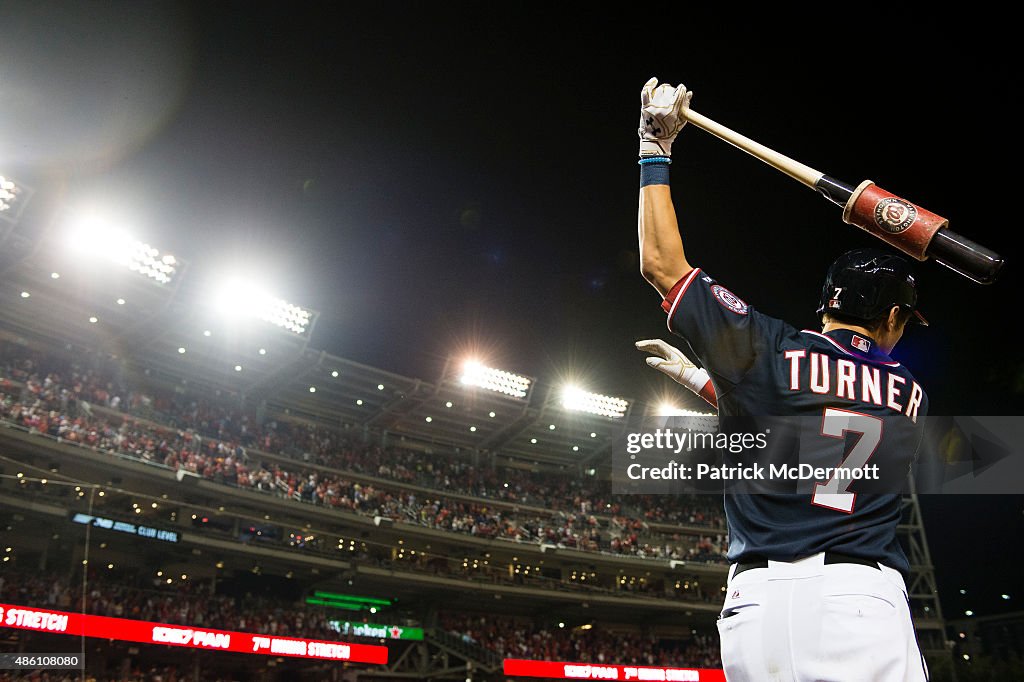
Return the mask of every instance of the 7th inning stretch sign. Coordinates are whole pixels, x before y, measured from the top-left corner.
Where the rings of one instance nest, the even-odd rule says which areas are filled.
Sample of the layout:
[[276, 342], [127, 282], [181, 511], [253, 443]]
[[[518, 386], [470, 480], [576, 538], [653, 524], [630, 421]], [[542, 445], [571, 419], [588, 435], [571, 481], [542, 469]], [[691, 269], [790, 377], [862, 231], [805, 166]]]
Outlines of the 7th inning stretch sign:
[[18, 629], [143, 643], [168, 645], [215, 651], [220, 651], [376, 664], [387, 664], [388, 648], [381, 646], [285, 637], [175, 625], [120, 618], [78, 614], [14, 605], [0, 604], [0, 626]]

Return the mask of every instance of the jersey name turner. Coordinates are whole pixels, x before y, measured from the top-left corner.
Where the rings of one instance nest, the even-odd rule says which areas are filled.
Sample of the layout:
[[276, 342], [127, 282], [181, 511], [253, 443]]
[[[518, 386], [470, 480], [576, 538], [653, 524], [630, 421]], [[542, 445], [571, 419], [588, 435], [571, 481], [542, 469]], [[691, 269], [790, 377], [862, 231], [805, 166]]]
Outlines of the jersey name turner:
[[[837, 398], [857, 401], [891, 409], [906, 416], [916, 423], [924, 394], [920, 385], [914, 380], [908, 388], [906, 378], [871, 365], [858, 363], [844, 358], [835, 358], [825, 353], [809, 352], [805, 349], [783, 351], [782, 355], [789, 368], [789, 390], [794, 391], [807, 391], [821, 395], [831, 395]], [[805, 362], [808, 366], [809, 372], [801, 372]]]

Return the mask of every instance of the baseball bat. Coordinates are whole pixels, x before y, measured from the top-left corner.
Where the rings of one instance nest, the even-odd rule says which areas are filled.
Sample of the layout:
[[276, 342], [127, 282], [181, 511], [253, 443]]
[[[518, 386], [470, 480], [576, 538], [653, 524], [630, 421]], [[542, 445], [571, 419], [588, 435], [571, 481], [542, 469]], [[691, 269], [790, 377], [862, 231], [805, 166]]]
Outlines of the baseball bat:
[[842, 208], [844, 222], [858, 227], [920, 261], [931, 258], [961, 275], [980, 284], [990, 284], [995, 280], [1004, 263], [1003, 258], [991, 250], [967, 239], [948, 228], [948, 220], [880, 188], [868, 179], [855, 187], [827, 175], [775, 151], [688, 108], [684, 111], [686, 120], [696, 126], [748, 153], [819, 193]]

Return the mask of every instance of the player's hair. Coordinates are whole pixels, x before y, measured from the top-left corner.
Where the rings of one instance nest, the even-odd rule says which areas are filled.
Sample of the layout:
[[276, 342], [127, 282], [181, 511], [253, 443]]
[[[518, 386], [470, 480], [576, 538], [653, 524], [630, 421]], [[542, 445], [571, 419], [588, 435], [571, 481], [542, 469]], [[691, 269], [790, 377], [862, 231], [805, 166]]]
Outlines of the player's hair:
[[[888, 318], [891, 307], [882, 314], [870, 320], [866, 320], [835, 312], [830, 312], [824, 313], [822, 318], [823, 322], [833, 322], [863, 327], [873, 334], [879, 332]], [[910, 319], [914, 311], [900, 307], [898, 311], [898, 319], [900, 323], [905, 325]]]

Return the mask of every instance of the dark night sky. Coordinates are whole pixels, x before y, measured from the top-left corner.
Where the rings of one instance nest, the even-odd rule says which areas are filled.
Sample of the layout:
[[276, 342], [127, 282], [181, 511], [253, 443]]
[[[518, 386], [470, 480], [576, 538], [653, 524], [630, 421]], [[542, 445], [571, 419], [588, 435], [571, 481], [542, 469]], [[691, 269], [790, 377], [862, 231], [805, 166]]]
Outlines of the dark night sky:
[[[0, 134], [0, 158], [36, 177], [40, 187], [63, 186], [67, 202], [86, 195], [118, 201], [154, 243], [191, 260], [195, 278], [243, 265], [287, 299], [322, 311], [313, 346], [406, 375], [436, 380], [447, 355], [476, 351], [495, 365], [551, 382], [572, 375], [593, 390], [647, 400], [670, 388], [631, 346], [635, 339], [666, 335], [658, 295], [639, 277], [636, 249], [638, 90], [650, 75], [694, 89], [692, 108], [802, 162], [853, 184], [865, 178], [951, 219], [952, 228], [1003, 253], [1011, 261], [1000, 283], [981, 288], [932, 263], [919, 268], [923, 310], [934, 326], [909, 333], [895, 353], [928, 388], [934, 414], [1022, 414], [1024, 355], [1012, 334], [1001, 333], [1021, 289], [1005, 194], [1014, 184], [985, 167], [1007, 155], [1011, 89], [1003, 70], [1011, 47], [997, 21], [978, 28], [957, 17], [922, 19], [895, 11], [832, 22], [804, 20], [735, 26], [736, 12], [713, 21], [671, 4], [608, 11], [550, 3], [156, 3], [10, 3], [0, 9], [0, 63], [13, 70], [6, 96], [14, 124]], [[832, 258], [846, 248], [877, 243], [841, 222], [840, 211], [797, 183], [689, 125], [674, 146], [673, 187], [689, 256], [756, 307], [800, 326], [812, 326], [821, 277]], [[924, 499], [942, 590], [957, 582], [996, 588], [1015, 576], [1006, 559], [1024, 533], [1020, 499]], [[10, 130], [30, 131], [41, 119], [72, 130], [30, 150]], [[76, 136], [87, 139], [75, 156], [54, 150]], [[949, 597], [947, 611], [984, 607], [960, 604]]]

